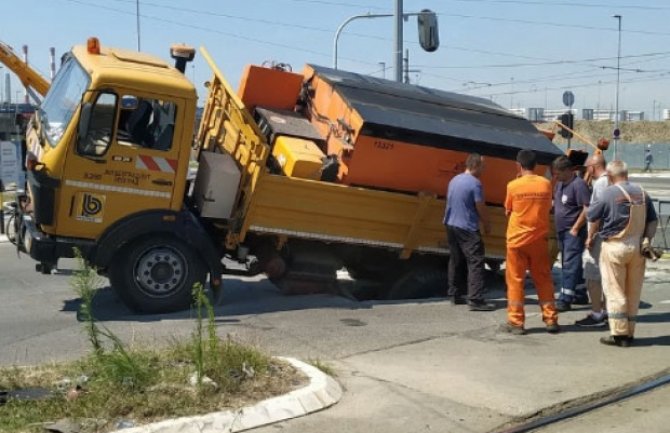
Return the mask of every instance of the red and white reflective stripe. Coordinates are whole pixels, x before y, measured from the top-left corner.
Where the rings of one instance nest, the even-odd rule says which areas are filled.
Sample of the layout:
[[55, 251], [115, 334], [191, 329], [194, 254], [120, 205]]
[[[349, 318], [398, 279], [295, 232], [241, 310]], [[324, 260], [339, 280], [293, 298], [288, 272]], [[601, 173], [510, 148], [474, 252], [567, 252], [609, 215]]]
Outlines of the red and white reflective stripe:
[[136, 168], [143, 170], [158, 171], [168, 173], [175, 173], [178, 164], [178, 160], [159, 157], [155, 157], [144, 155], [139, 155], [136, 159]]

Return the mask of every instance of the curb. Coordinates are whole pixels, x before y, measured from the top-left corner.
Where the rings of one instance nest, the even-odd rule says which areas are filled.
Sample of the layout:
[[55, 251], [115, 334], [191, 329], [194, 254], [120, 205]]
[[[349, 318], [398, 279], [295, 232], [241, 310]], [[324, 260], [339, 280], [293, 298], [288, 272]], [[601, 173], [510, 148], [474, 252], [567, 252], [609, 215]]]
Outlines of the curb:
[[283, 395], [264, 400], [253, 406], [244, 407], [238, 410], [217, 412], [203, 415], [166, 420], [142, 426], [117, 430], [111, 433], [204, 433], [239, 432], [273, 423], [303, 416], [329, 407], [337, 403], [342, 398], [342, 389], [336, 381], [316, 368], [295, 358], [279, 357], [276, 358], [287, 362], [307, 376], [310, 383], [305, 387], [295, 390]]

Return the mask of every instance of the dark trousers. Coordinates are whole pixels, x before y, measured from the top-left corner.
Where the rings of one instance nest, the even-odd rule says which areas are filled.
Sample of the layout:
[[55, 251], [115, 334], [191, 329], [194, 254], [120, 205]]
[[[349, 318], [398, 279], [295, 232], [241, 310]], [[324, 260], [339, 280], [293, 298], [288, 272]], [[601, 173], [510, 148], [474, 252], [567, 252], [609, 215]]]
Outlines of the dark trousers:
[[448, 242], [450, 254], [448, 266], [448, 297], [461, 297], [465, 295], [467, 286], [467, 300], [472, 301], [479, 301], [484, 300], [485, 286], [485, 277], [484, 244], [479, 231], [473, 232], [465, 230], [452, 226], [447, 226]]
[[576, 298], [581, 299], [587, 298], [585, 283], [583, 276], [583, 265], [582, 258], [584, 250], [587, 233], [586, 226], [579, 231], [578, 236], [572, 236], [568, 230], [558, 232], [558, 237], [562, 263], [561, 276], [561, 288], [559, 300], [568, 303], [574, 302]]

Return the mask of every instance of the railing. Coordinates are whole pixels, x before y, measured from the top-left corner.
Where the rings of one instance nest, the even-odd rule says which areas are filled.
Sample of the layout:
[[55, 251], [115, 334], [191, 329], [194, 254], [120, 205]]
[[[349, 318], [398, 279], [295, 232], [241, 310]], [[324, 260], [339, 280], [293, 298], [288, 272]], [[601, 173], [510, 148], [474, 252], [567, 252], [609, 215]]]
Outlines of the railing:
[[654, 246], [662, 249], [665, 251], [670, 251], [670, 201], [666, 200], [660, 200], [652, 199], [656, 207], [659, 222], [656, 235], [654, 239]]

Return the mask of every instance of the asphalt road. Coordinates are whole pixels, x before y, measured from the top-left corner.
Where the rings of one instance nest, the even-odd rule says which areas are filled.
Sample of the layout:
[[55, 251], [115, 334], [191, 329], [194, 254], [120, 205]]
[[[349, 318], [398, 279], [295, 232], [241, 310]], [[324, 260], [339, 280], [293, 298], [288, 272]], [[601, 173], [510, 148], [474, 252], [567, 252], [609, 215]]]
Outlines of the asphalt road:
[[[489, 280], [490, 296], [501, 308], [493, 313], [470, 312], [462, 306], [452, 306], [442, 299], [402, 302], [357, 302], [341, 297], [324, 295], [284, 297], [266, 279], [225, 279], [225, 303], [215, 309], [218, 332], [259, 346], [271, 354], [293, 356], [306, 360], [316, 359], [333, 365], [346, 391], [343, 400], [333, 408], [310, 416], [262, 428], [258, 433], [319, 431], [323, 433], [397, 433], [432, 431], [456, 433], [489, 432], [503, 424], [571, 400], [639, 381], [668, 367], [670, 356], [670, 291], [670, 263], [661, 263], [648, 271], [636, 348], [625, 350], [601, 346], [596, 341], [605, 331], [576, 329], [571, 323], [585, 315], [584, 309], [560, 315], [565, 332], [550, 336], [544, 330], [535, 304], [527, 307], [529, 335], [517, 338], [496, 331], [505, 319], [503, 285], [500, 275]], [[34, 272], [34, 262], [24, 257], [18, 260], [11, 244], [0, 243], [0, 365], [21, 365], [76, 358], [90, 351], [76, 313], [79, 303], [68, 283], [68, 271], [46, 276]], [[191, 312], [162, 315], [136, 315], [123, 306], [110, 288], [102, 287], [95, 301], [94, 315], [131, 346], [162, 345], [177, 337], [188, 337], [195, 327]], [[659, 420], [647, 433], [667, 432], [665, 420]], [[528, 294], [528, 303], [536, 302], [531, 290]]]

